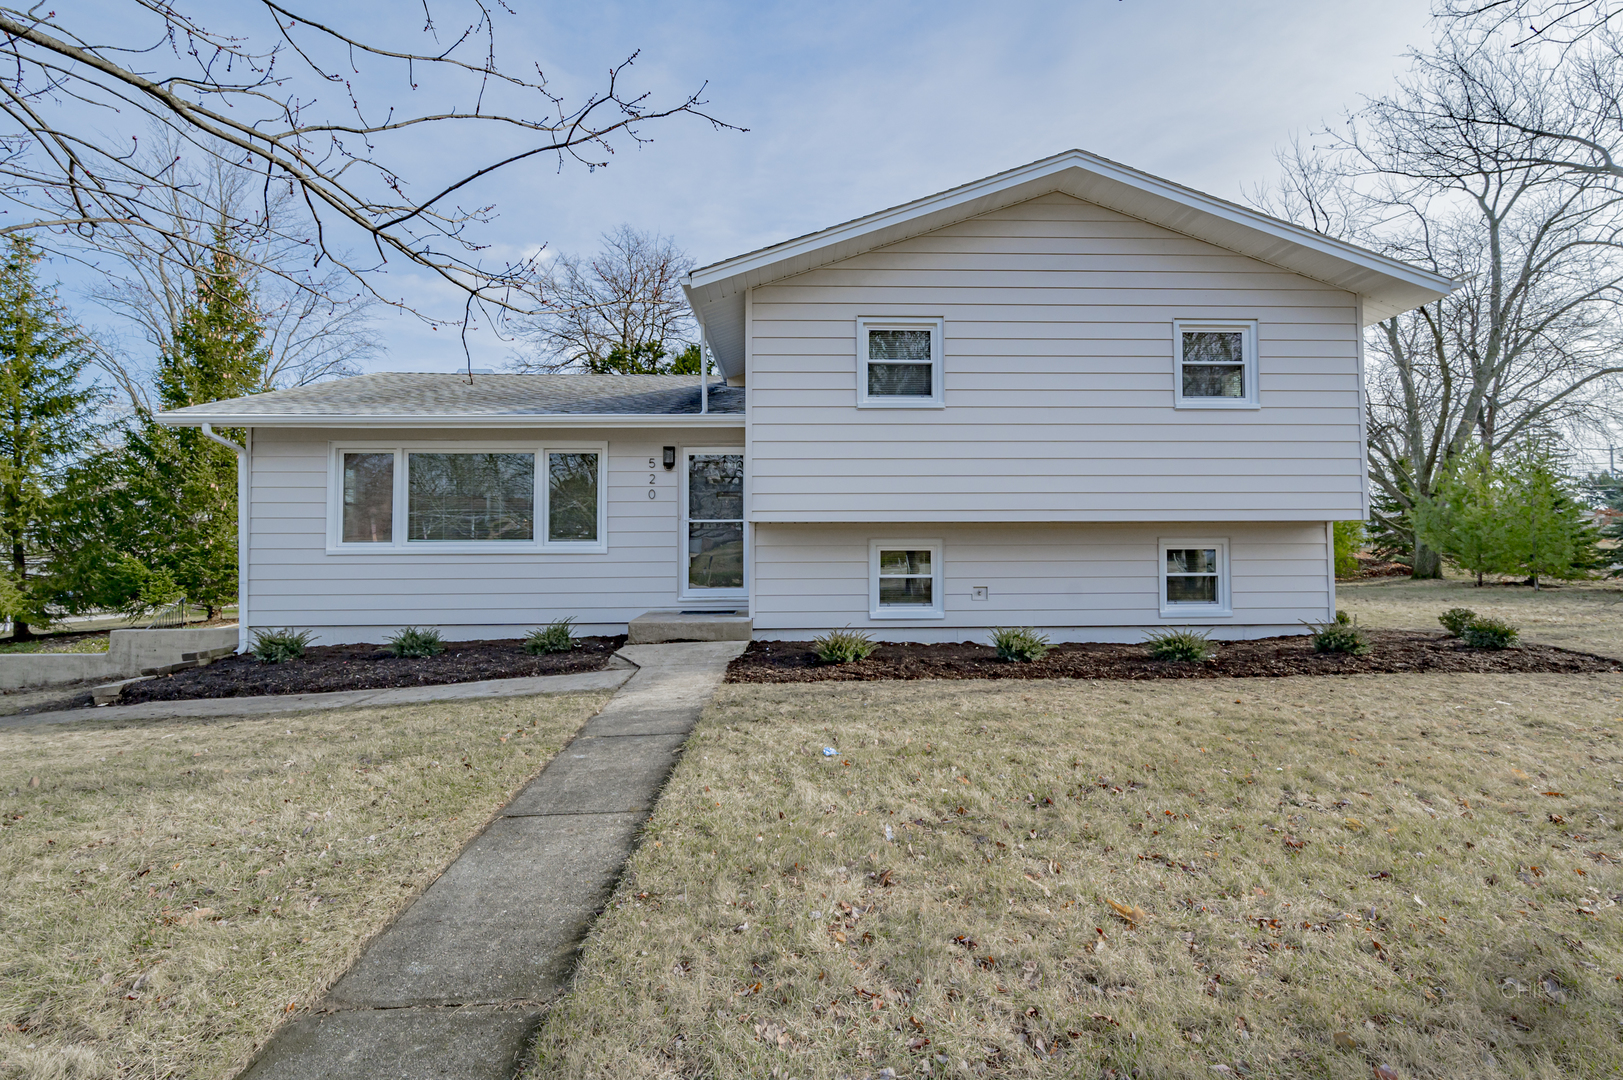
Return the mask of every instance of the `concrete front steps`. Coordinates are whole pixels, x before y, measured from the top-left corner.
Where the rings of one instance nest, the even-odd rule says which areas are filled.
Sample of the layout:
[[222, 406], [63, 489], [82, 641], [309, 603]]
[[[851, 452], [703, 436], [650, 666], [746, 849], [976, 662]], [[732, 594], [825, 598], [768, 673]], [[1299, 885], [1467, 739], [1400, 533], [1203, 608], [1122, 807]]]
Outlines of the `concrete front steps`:
[[746, 613], [738, 611], [651, 610], [629, 622], [627, 645], [671, 643], [676, 642], [749, 641], [752, 637], [752, 621]]

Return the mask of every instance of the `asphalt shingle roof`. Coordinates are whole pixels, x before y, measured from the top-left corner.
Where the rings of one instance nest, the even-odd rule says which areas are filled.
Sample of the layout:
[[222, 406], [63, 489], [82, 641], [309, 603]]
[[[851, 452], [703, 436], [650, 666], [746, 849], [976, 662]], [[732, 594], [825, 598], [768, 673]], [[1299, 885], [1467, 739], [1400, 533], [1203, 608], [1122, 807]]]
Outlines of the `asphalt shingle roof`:
[[[698, 415], [702, 405], [697, 376], [659, 375], [587, 375], [497, 374], [468, 376], [459, 374], [377, 373], [188, 407], [161, 414], [166, 421], [214, 422], [222, 418], [313, 419], [352, 417], [511, 417], [570, 415]], [[744, 390], [711, 383], [708, 408], [711, 413], [744, 413]]]

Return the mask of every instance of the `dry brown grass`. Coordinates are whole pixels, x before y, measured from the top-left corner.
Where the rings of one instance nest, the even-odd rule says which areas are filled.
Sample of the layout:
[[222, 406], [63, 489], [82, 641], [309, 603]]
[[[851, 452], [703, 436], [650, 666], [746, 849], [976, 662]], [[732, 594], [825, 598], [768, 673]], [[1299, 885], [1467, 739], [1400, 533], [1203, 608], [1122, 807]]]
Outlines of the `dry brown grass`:
[[1469, 580], [1414, 581], [1401, 578], [1337, 583], [1338, 606], [1357, 616], [1360, 624], [1375, 628], [1440, 630], [1436, 617], [1451, 607], [1467, 607], [1483, 615], [1501, 618], [1521, 628], [1524, 637], [1530, 641], [1615, 657], [1623, 657], [1623, 580], [1563, 583], [1535, 591], [1529, 586], [1495, 583], [1478, 588]]
[[606, 693], [335, 711], [265, 718], [186, 720], [119, 726], [101, 721], [0, 730], [0, 912], [0, 1077], [222, 1077], [232, 1075], [282, 1020], [309, 1006], [355, 958], [365, 940], [393, 917], [606, 699]]
[[613, 904], [591, 932], [573, 992], [552, 1011], [538, 1039], [532, 1075], [575, 1077], [836, 1077], [993, 1075], [1015, 1077], [1369, 1077], [1382, 1064], [1404, 1077], [1609, 1077], [1623, 1073], [1622, 679], [1616, 676], [1405, 676], [1202, 683], [884, 683], [722, 687], [689, 745]]

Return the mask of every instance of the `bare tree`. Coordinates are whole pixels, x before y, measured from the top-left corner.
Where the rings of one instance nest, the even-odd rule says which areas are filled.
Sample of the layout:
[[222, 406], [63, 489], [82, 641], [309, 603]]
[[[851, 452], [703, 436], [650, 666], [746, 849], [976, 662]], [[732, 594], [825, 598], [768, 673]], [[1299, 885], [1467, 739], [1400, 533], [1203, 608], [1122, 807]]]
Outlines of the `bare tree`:
[[[1297, 146], [1283, 157], [1288, 179], [1263, 202], [1274, 211], [1437, 270], [1463, 282], [1452, 296], [1381, 324], [1372, 333], [1368, 408], [1371, 478], [1397, 514], [1384, 524], [1413, 537], [1413, 507], [1431, 495], [1456, 458], [1482, 448], [1491, 454], [1532, 435], [1563, 434], [1616, 419], [1623, 366], [1623, 200], [1606, 175], [1537, 160], [1532, 148], [1545, 137], [1494, 121], [1496, 112], [1512, 107], [1540, 116], [1550, 131], [1566, 131], [1582, 124], [1587, 103], [1570, 98], [1571, 84], [1557, 77], [1549, 57], [1445, 39], [1436, 55], [1416, 56], [1414, 72], [1395, 93], [1373, 100], [1340, 132], [1324, 132], [1320, 147]], [[1438, 571], [1437, 556], [1416, 541], [1415, 574], [1430, 577]], [[1613, 131], [1603, 145], [1609, 153], [1623, 145], [1623, 132]]]
[[[215, 246], [221, 236], [234, 236], [232, 225], [265, 211], [271, 217], [245, 249], [233, 250], [246, 271], [244, 283], [253, 294], [268, 356], [266, 388], [294, 386], [357, 372], [356, 364], [376, 352], [377, 342], [368, 312], [376, 303], [335, 266], [310, 267], [309, 238], [295, 242], [300, 223], [284, 197], [265, 199], [250, 188], [250, 177], [211, 155], [194, 168], [160, 132], [158, 155], [166, 160], [176, 183], [161, 194], [170, 203], [168, 230], [176, 240], [158, 247], [129, 234], [110, 237], [95, 261], [106, 273], [91, 294], [101, 305], [130, 319], [150, 347], [153, 360], [173, 347], [175, 329], [196, 292], [200, 276], [212, 273]], [[96, 351], [96, 361], [138, 412], [149, 409], [150, 367], [103, 343]], [[213, 227], [203, 227], [212, 214]]]
[[1623, 5], [1616, 0], [1441, 0], [1436, 9], [1437, 16], [1447, 23], [1464, 24], [1486, 33], [1503, 33], [1511, 35], [1513, 48], [1532, 42], [1550, 42], [1563, 45], [1572, 44], [1614, 28], [1619, 16], [1623, 16]]
[[572, 255], [558, 255], [546, 274], [546, 306], [528, 322], [523, 335], [532, 348], [514, 361], [519, 371], [583, 371], [641, 370], [656, 366], [660, 358], [653, 353], [674, 354], [693, 343], [697, 327], [681, 288], [681, 279], [692, 269], [692, 260], [668, 237], [642, 232], [624, 224], [603, 236], [603, 249], [588, 260]]
[[[604, 87], [573, 103], [553, 89], [542, 69], [512, 75], [497, 64], [495, 18], [512, 10], [485, 0], [424, 2], [426, 51], [381, 45], [273, 0], [250, 2], [232, 15], [261, 18], [259, 37], [214, 30], [170, 0], [127, 0], [123, 13], [146, 21], [145, 40], [102, 44], [105, 27], [96, 9], [74, 4], [58, 11], [0, 6], [0, 200], [8, 205], [0, 234], [27, 230], [62, 251], [77, 246], [184, 250], [198, 230], [215, 228], [224, 206], [209, 206], [177, 230], [175, 192], [184, 182], [173, 169], [141, 152], [138, 131], [153, 123], [187, 151], [252, 177], [262, 203], [253, 213], [224, 213], [236, 245], [247, 251], [280, 228], [271, 205], [282, 199], [305, 217], [300, 230], [276, 234], [279, 241], [305, 245], [312, 271], [331, 263], [382, 302], [413, 310], [405, 300], [385, 293], [377, 274], [393, 263], [417, 267], [446, 283], [463, 299], [462, 323], [479, 307], [491, 318], [534, 309], [537, 285], [534, 259], [492, 260], [479, 233], [495, 209], [477, 200], [477, 183], [502, 170], [546, 155], [594, 168], [605, 166], [618, 145], [642, 143], [641, 124], [681, 114], [706, 117], [698, 92], [662, 105], [625, 87], [635, 55], [609, 70]], [[439, 155], [436, 162], [454, 162], [446, 175], [412, 184], [409, 154], [425, 140], [475, 149], [473, 158]], [[392, 76], [402, 95], [392, 101], [369, 100], [366, 89]], [[448, 4], [464, 12], [444, 35], [434, 13]], [[389, 19], [368, 32], [384, 38], [400, 25]], [[409, 97], [424, 85], [429, 100], [409, 108]], [[312, 278], [286, 277], [295, 288], [310, 289]], [[285, 274], [285, 266], [264, 264], [266, 274]]]

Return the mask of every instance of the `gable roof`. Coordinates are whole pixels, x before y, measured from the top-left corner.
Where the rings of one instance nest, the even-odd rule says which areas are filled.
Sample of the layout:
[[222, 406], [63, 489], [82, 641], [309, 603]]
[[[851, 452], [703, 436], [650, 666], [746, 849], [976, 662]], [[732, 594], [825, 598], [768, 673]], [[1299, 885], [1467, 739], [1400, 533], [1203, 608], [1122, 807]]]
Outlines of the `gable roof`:
[[744, 350], [744, 295], [750, 289], [1053, 192], [1060, 192], [1362, 296], [1366, 326], [1451, 293], [1457, 283], [1448, 278], [1079, 150], [1071, 150], [1021, 167], [845, 223], [697, 269], [683, 283], [711, 351], [727, 376], [742, 375]]
[[[157, 414], [158, 421], [169, 426], [366, 426], [434, 424], [492, 426], [582, 420], [636, 422], [700, 417], [701, 395], [698, 376], [646, 375], [499, 374], [473, 376], [429, 373], [376, 373], [182, 408]], [[709, 415], [743, 418], [743, 391], [712, 383], [709, 392]]]

